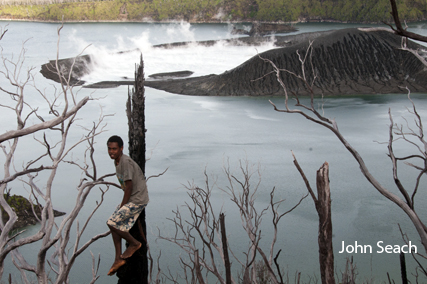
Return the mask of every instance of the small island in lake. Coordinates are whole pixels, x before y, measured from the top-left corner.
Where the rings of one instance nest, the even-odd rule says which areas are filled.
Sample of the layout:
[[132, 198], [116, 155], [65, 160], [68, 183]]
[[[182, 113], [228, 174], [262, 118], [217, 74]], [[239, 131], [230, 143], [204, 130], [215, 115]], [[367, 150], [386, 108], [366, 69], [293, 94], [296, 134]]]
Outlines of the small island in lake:
[[[288, 70], [297, 74], [301, 74], [301, 64], [297, 51], [304, 56], [310, 46], [311, 56], [305, 70], [309, 82], [313, 77], [313, 70], [317, 74], [312, 88], [316, 94], [337, 96], [344, 95], [402, 93], [401, 86], [407, 86], [414, 92], [427, 92], [427, 71], [420, 59], [426, 56], [425, 47], [411, 41], [407, 41], [407, 50], [401, 47], [402, 37], [384, 29], [372, 29], [351, 28], [345, 29], [275, 37], [275, 44], [277, 48], [272, 49], [255, 56], [238, 66], [221, 74], [217, 74], [195, 77], [191, 77], [191, 70], [180, 72], [167, 72], [161, 75], [155, 74], [145, 81], [145, 86], [177, 94], [201, 96], [281, 96], [285, 93], [272, 72], [273, 68], [270, 63], [266, 62], [263, 58], [270, 60], [279, 68]], [[90, 88], [108, 88], [123, 85], [132, 85], [134, 80], [118, 81], [106, 81], [88, 85], [80, 79], [83, 75], [90, 73], [89, 65], [94, 60], [88, 55], [78, 57], [71, 73], [72, 83]], [[309, 91], [302, 80], [298, 79], [294, 76], [286, 76], [282, 75], [282, 79], [289, 92], [296, 92], [300, 95], [308, 95]], [[270, 39], [266, 37], [247, 37], [236, 39], [231, 39], [226, 43], [232, 45], [256, 45]], [[59, 82], [59, 78], [54, 72], [54, 60], [42, 66], [41, 73], [47, 78]], [[68, 77], [73, 59], [62, 59], [59, 63], [61, 70], [65, 70]], [[174, 48], [174, 44], [155, 46], [155, 48]], [[209, 45], [211, 41], [197, 43]], [[180, 46], [191, 43], [179, 43]]]
[[[42, 208], [41, 205], [33, 204], [26, 198], [22, 196], [18, 195], [13, 195], [5, 194], [6, 201], [12, 208], [16, 213], [18, 217], [17, 221], [14, 225], [13, 229], [18, 229], [26, 227], [31, 225], [35, 225], [41, 217]], [[5, 210], [0, 206], [2, 213], [3, 222], [6, 223], [9, 217]], [[56, 217], [61, 216], [66, 214], [60, 211], [54, 210], [54, 216]]]

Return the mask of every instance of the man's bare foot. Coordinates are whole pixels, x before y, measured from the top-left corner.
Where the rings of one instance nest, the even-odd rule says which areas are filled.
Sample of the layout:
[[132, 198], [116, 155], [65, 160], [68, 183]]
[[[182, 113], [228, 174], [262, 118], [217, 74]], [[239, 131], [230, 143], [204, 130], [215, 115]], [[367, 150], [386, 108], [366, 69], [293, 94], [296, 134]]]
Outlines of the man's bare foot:
[[131, 257], [137, 250], [141, 248], [142, 244], [140, 243], [136, 244], [138, 245], [129, 245], [129, 246], [121, 256], [122, 259], [126, 259]]
[[124, 265], [127, 262], [123, 259], [118, 259], [117, 261], [116, 259], [109, 271], [108, 274], [110, 276], [114, 275], [120, 267]]

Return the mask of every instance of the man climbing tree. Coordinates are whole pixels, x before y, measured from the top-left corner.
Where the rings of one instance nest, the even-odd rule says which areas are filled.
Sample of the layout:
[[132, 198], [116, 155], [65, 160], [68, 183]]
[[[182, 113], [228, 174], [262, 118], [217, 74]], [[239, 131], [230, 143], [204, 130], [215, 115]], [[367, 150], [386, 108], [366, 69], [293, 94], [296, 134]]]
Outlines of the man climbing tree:
[[[131, 257], [141, 246], [142, 244], [133, 237], [129, 232], [135, 223], [143, 209], [147, 206], [149, 200], [145, 177], [143, 172], [136, 162], [132, 160], [129, 156], [123, 154], [123, 140], [118, 136], [111, 136], [107, 143], [108, 149], [108, 153], [114, 161], [116, 169], [116, 174], [124, 193], [122, 201], [108, 220], [107, 224], [111, 232], [115, 248], [115, 259], [113, 264], [108, 273], [110, 276], [115, 274], [119, 268], [125, 264], [127, 259]], [[122, 255], [121, 239], [125, 239], [129, 245]]]

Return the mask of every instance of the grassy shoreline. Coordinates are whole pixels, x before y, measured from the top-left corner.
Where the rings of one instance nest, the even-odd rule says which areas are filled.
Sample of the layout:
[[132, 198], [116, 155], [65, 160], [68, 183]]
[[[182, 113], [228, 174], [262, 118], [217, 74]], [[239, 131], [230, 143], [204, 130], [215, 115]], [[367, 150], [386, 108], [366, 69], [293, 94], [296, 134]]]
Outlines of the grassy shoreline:
[[[25, 4], [2, 0], [0, 7], [0, 20], [17, 20], [47, 22], [159, 22], [176, 22], [183, 21], [193, 23], [229, 23], [252, 22], [256, 21], [272, 23], [326, 22], [355, 23], [380, 23], [384, 21], [391, 21], [389, 4], [388, 0], [367, 0], [363, 1], [343, 0], [326, 0], [322, 1], [308, 0], [297, 1], [293, 0], [200, 0], [196, 2], [191, 0], [182, 0], [178, 2], [171, 0], [119, 0], [80, 2], [64, 2], [48, 4], [44, 1], [30, 1]], [[427, 5], [424, 7], [414, 0], [407, 0], [399, 5], [400, 17], [408, 21], [419, 21], [427, 19]]]
[[[179, 23], [184, 20], [175, 20], [171, 19], [159, 21], [145, 19], [143, 20], [77, 20], [51, 20], [29, 19], [3, 18], [0, 14], [0, 22], [23, 22], [46, 23], [111, 23], [145, 23], [164, 24]], [[290, 22], [276, 21], [256, 21], [260, 23], [285, 24], [293, 25], [303, 23], [326, 23], [349, 24], [384, 24], [381, 22], [359, 22], [345, 21], [331, 20], [322, 19], [318, 20], [314, 20], [294, 21]], [[193, 24], [250, 24], [254, 22], [249, 20], [234, 20], [232, 21], [188, 21], [188, 23]], [[408, 23], [427, 21], [427, 18], [423, 18], [423, 19], [411, 21], [405, 21]]]

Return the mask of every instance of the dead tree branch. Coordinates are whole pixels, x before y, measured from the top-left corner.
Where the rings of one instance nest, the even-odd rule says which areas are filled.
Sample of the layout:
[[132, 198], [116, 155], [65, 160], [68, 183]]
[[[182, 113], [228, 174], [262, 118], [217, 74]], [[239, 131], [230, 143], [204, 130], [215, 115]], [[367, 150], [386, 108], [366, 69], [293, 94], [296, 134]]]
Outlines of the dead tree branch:
[[[53, 92], [46, 93], [37, 89], [32, 72], [34, 68], [25, 69], [25, 47], [16, 59], [12, 60], [2, 56], [3, 67], [0, 73], [9, 83], [13, 91], [7, 90], [8, 86], [1, 86], [0, 91], [2, 104], [0, 107], [16, 116], [16, 129], [5, 131], [0, 135], [0, 146], [5, 156], [4, 173], [0, 181], [0, 204], [9, 216], [8, 221], [4, 223], [0, 217], [0, 279], [4, 271], [4, 259], [10, 254], [16, 267], [20, 271], [24, 283], [29, 283], [27, 273], [33, 274], [39, 283], [69, 283], [69, 273], [77, 257], [93, 243], [100, 238], [105, 237], [108, 233], [102, 233], [89, 239], [80, 247], [83, 237], [83, 233], [88, 226], [93, 214], [102, 204], [103, 196], [110, 185], [117, 186], [105, 180], [109, 175], [98, 175], [94, 157], [94, 138], [104, 132], [105, 125], [103, 121], [105, 116], [101, 114], [97, 122], [92, 123], [92, 127], [83, 128], [86, 134], [76, 139], [70, 137], [78, 117], [78, 112], [90, 99], [86, 97], [78, 101], [72, 87], [67, 80], [62, 81], [60, 92], [55, 87]], [[77, 191], [74, 207], [58, 224], [54, 218], [54, 206], [51, 194], [55, 191], [54, 184], [60, 167], [76, 149], [79, 144], [88, 143], [83, 159], [83, 165], [71, 160], [69, 163], [82, 169], [84, 176], [74, 187]], [[40, 227], [36, 233], [24, 237], [18, 233], [11, 238], [10, 232], [17, 220], [17, 215], [4, 198], [8, 184], [20, 178], [30, 189], [30, 200], [35, 200], [43, 208], [39, 217]], [[32, 135], [41, 150], [35, 147], [34, 152], [35, 158], [25, 156], [22, 169], [17, 171], [13, 161], [19, 156], [17, 148], [24, 136]], [[80, 229], [77, 219], [85, 203], [88, 196], [96, 186], [100, 188], [101, 198]], [[36, 106], [31, 106], [26, 99], [26, 94], [29, 87], [41, 96], [41, 101], [47, 104], [47, 111], [43, 116]], [[38, 246], [37, 258], [32, 265], [18, 249], [26, 245]], [[92, 284], [97, 280], [98, 265], [93, 257]], [[76, 238], [72, 241], [71, 230], [74, 225], [77, 230]], [[39, 172], [46, 172], [45, 179], [39, 180]], [[57, 74], [62, 74], [58, 67]], [[34, 119], [36, 123], [30, 124]]]
[[395, 0], [390, 0], [391, 7], [392, 9], [391, 14], [393, 18], [395, 25], [395, 27], [388, 23], [386, 23], [394, 32], [396, 34], [405, 37], [420, 41], [427, 42], [427, 37], [425, 36], [420, 35], [416, 33], [410, 32], [402, 26], [398, 13], [397, 5]]
[[[271, 283], [284, 283], [280, 270], [276, 270], [278, 253], [273, 261], [280, 219], [295, 209], [307, 195], [302, 198], [296, 205], [283, 213], [279, 208], [285, 200], [278, 200], [274, 197], [275, 189], [270, 192], [270, 202], [266, 208], [257, 208], [256, 201], [257, 193], [261, 183], [261, 172], [252, 168], [248, 162], [244, 163], [240, 162], [238, 174], [233, 174], [228, 165], [224, 168], [227, 184], [226, 188], [218, 188], [229, 196], [232, 203], [238, 208], [242, 226], [249, 240], [247, 252], [245, 252], [246, 259], [242, 260], [233, 253], [232, 247], [225, 234], [225, 222], [221, 221], [224, 216], [221, 208], [217, 214], [211, 197], [214, 190], [205, 171], [205, 189], [191, 184], [187, 187], [189, 196], [191, 201], [184, 205], [189, 214], [190, 218], [185, 218], [179, 209], [173, 211], [175, 217], [171, 220], [175, 227], [175, 234], [169, 237], [163, 236], [159, 231], [159, 238], [178, 245], [187, 255], [187, 259], [181, 257], [180, 261], [186, 269], [184, 279], [190, 283], [206, 281], [201, 272], [205, 271], [206, 277], [214, 277], [220, 284], [237, 283], [231, 272], [231, 263], [228, 251], [240, 265], [243, 273], [243, 283], [258, 283], [257, 278], [259, 274], [257, 269], [263, 269]], [[272, 216], [272, 225], [273, 230], [268, 252], [260, 246], [261, 234], [261, 224], [262, 218], [266, 213]], [[261, 258], [262, 266], [258, 265], [257, 257]]]
[[[417, 231], [426, 252], [427, 252], [427, 232], [425, 224], [418, 215], [408, 197], [402, 198], [392, 192], [380, 183], [369, 170], [360, 154], [345, 138], [339, 130], [338, 125], [334, 119], [329, 119], [315, 109], [314, 106], [315, 95], [313, 91], [310, 87], [314, 82], [308, 82], [305, 76], [305, 72], [302, 72], [303, 75], [297, 75], [297, 78], [303, 80], [305, 84], [310, 91], [310, 104], [308, 105], [302, 104], [299, 100], [297, 94], [294, 94], [296, 101], [296, 109], [290, 109], [288, 102], [288, 96], [285, 85], [281, 78], [281, 73], [286, 71], [279, 68], [270, 60], [261, 58], [262, 60], [271, 65], [275, 73], [276, 78], [285, 91], [285, 109], [279, 109], [275, 104], [270, 101], [276, 111], [287, 113], [296, 113], [311, 121], [320, 125], [330, 130], [339, 140], [352, 155], [358, 164], [362, 173], [368, 181], [377, 191], [397, 205], [407, 214]], [[307, 65], [306, 60], [311, 60], [311, 55], [303, 59], [300, 57], [301, 66]], [[311, 54], [312, 45], [310, 43], [305, 51], [305, 54]], [[400, 135], [403, 137], [407, 137], [405, 133], [401, 131]], [[422, 125], [419, 120], [418, 123], [418, 130]], [[311, 72], [315, 73], [314, 67]], [[317, 77], [312, 74], [313, 79]]]

